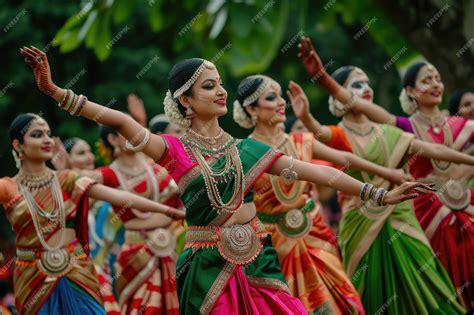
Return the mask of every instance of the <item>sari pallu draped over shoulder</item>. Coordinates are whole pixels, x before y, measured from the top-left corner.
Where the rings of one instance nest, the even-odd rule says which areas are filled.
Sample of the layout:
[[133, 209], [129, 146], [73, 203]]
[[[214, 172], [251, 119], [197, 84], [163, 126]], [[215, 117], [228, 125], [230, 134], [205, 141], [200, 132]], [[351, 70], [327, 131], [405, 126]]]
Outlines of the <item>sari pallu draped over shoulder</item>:
[[[293, 296], [298, 297], [302, 302], [308, 312], [340, 314], [364, 314], [363, 306], [356, 290], [345, 273], [340, 257], [335, 235], [324, 222], [321, 212], [321, 205], [318, 200], [313, 200], [309, 193], [311, 187], [310, 183], [301, 181], [287, 185], [280, 178], [267, 174], [263, 174], [254, 186], [255, 194], [255, 202], [259, 218], [265, 223], [267, 229], [272, 235], [272, 241], [279, 258], [282, 270]], [[297, 159], [307, 162], [312, 162], [314, 135], [310, 133], [290, 134], [284, 148]]]
[[[339, 239], [345, 268], [354, 285], [359, 292], [365, 309], [368, 314], [378, 313], [397, 314], [463, 314], [465, 310], [457, 303], [454, 288], [445, 270], [437, 257], [437, 253], [433, 251], [414, 214], [411, 201], [380, 207], [375, 206], [369, 202], [363, 204], [359, 198], [340, 194], [340, 202], [343, 214], [340, 226], [340, 235]], [[337, 148], [350, 151], [371, 162], [391, 168], [395, 168], [399, 166], [414, 136], [389, 125], [373, 125], [375, 136], [371, 137], [368, 144], [364, 146], [358, 144], [358, 139], [349, 131], [341, 127], [332, 126], [332, 138], [328, 145], [345, 143], [349, 145]], [[349, 174], [362, 181], [367, 181], [377, 186], [388, 188], [390, 184], [385, 180], [376, 176], [364, 175], [359, 171], [350, 171]]]
[[[94, 267], [88, 256], [89, 250], [88, 245], [87, 222], [88, 200], [86, 192], [96, 182], [86, 177], [81, 177], [74, 171], [65, 170], [57, 173], [62, 193], [66, 218], [66, 227], [76, 230], [77, 239], [64, 247], [70, 258], [67, 269], [60, 276], [52, 276], [42, 271], [39, 256], [43, 250], [25, 200], [18, 190], [16, 182], [10, 178], [0, 178], [0, 201], [5, 209], [7, 217], [15, 233], [17, 250], [17, 259], [15, 264], [14, 283], [16, 306], [20, 314], [37, 314], [53, 293], [60, 280], [64, 278], [69, 281], [63, 283], [70, 283], [74, 285], [81, 291], [83, 296], [91, 301], [91, 305], [100, 308], [103, 303], [97, 280], [97, 275]], [[35, 199], [42, 208], [51, 210], [54, 206], [50, 189], [37, 191], [33, 193]], [[46, 240], [59, 230], [59, 224], [44, 236]], [[49, 224], [46, 220], [41, 218], [40, 223], [44, 227]]]
[[[434, 250], [445, 267], [456, 288], [456, 296], [470, 313], [474, 311], [474, 190], [466, 180], [455, 180], [450, 178], [458, 165], [431, 160], [420, 156], [415, 153], [411, 159], [410, 168], [411, 173], [418, 181], [436, 183], [439, 189], [437, 193], [428, 193], [420, 196], [414, 200], [415, 213]], [[439, 132], [434, 132], [433, 128], [423, 129], [423, 125], [417, 124], [413, 116], [409, 119], [397, 116], [397, 126], [409, 132], [414, 133], [416, 137], [426, 141], [441, 144], [448, 142], [453, 149], [462, 152], [469, 142], [473, 141], [474, 121], [458, 116], [445, 117], [445, 123]]]
[[[204, 180], [198, 165], [192, 162], [179, 138], [164, 134], [167, 150], [159, 164], [167, 168], [180, 187], [180, 197], [186, 208], [186, 222], [189, 227], [185, 249], [178, 259], [176, 277], [181, 314], [271, 314], [306, 314], [301, 302], [290, 295], [275, 252], [271, 245], [271, 238], [256, 217], [248, 224], [227, 226], [225, 224], [233, 214], [226, 212], [219, 213], [212, 209], [211, 203], [208, 197]], [[243, 169], [244, 204], [254, 201], [252, 188], [256, 180], [280, 157], [280, 153], [263, 144], [249, 139], [238, 140], [236, 145]], [[229, 237], [233, 232], [238, 240], [251, 241], [252, 254], [244, 260], [237, 256], [226, 256]], [[225, 203], [234, 192], [235, 177], [225, 183], [221, 182], [216, 185]], [[207, 162], [217, 169], [225, 164], [224, 157], [210, 158]]]

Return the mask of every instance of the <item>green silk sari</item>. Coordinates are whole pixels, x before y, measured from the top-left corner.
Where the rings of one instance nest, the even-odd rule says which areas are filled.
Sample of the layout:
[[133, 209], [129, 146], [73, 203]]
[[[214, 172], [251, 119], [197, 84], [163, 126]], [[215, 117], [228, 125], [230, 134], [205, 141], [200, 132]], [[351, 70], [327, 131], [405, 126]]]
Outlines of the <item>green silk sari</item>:
[[[343, 195], [341, 199], [343, 214], [340, 226], [340, 243], [344, 265], [349, 276], [360, 295], [367, 314], [462, 314], [465, 310], [457, 303], [454, 288], [444, 268], [433, 251], [414, 214], [412, 201], [406, 201], [397, 205], [377, 207], [368, 202], [364, 204], [356, 197]], [[376, 164], [396, 169], [400, 164], [414, 136], [389, 125], [374, 125], [374, 132], [368, 144], [363, 146], [357, 143], [357, 136], [347, 129], [344, 130], [355, 154]], [[350, 171], [349, 174], [358, 180], [370, 182], [377, 186], [388, 188], [390, 184], [384, 179], [357, 171]]]
[[[209, 312], [237, 266], [223, 259], [216, 248], [202, 248], [197, 250], [193, 248], [187, 248], [180, 255], [177, 262], [177, 287], [181, 314], [196, 314]], [[164, 158], [159, 163], [167, 168], [178, 184], [181, 193], [180, 197], [186, 208], [186, 221], [188, 226], [221, 226], [229, 219], [232, 214], [226, 213], [219, 214], [211, 207], [203, 177], [198, 166], [191, 166], [188, 156], [178, 139], [164, 136], [168, 148]], [[253, 184], [272, 164], [281, 154], [269, 147], [259, 142], [249, 139], [238, 141], [237, 146], [244, 173], [245, 203], [253, 202]], [[280, 268], [276, 252], [271, 245], [271, 239], [269, 235], [264, 242], [263, 247], [257, 258], [243, 267], [247, 279], [250, 284], [262, 287], [288, 291], [288, 288]], [[218, 188], [224, 202], [231, 198], [234, 187], [234, 178], [225, 183], [219, 183]], [[226, 162], [221, 158], [207, 162], [217, 168]]]

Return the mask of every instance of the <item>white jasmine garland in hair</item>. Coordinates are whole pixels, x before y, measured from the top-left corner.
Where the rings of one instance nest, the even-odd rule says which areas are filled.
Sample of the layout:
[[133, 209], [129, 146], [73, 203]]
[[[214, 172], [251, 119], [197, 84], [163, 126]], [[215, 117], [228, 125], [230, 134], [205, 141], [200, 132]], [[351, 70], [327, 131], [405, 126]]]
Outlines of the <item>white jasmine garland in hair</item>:
[[181, 113], [179, 110], [178, 106], [179, 106], [172, 96], [170, 91], [168, 90], [165, 97], [163, 104], [164, 104], [164, 110], [166, 115], [172, 123], [174, 123], [182, 127], [183, 127], [187, 128], [191, 126], [191, 120], [186, 118]]
[[253, 127], [252, 121], [250, 117], [245, 113], [245, 110], [238, 100], [235, 100], [233, 104], [233, 117], [235, 122], [241, 127], [249, 129]]
[[339, 118], [343, 116], [346, 111], [346, 106], [345, 106], [340, 102], [332, 96], [330, 96], [328, 101], [329, 105], [329, 109], [332, 115]]
[[403, 88], [399, 97], [399, 100], [403, 111], [408, 115], [412, 115], [417, 110], [417, 106], [415, 102], [407, 93], [405, 88]]

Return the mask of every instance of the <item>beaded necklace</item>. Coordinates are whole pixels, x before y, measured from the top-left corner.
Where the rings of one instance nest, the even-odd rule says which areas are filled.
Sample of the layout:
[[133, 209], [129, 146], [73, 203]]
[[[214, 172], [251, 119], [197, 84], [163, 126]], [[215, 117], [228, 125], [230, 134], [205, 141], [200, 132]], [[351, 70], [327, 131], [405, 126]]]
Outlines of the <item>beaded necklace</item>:
[[[198, 163], [201, 173], [203, 177], [207, 193], [212, 206], [216, 211], [220, 212], [234, 213], [242, 206], [244, 197], [244, 176], [242, 164], [236, 144], [236, 139], [232, 137], [221, 129], [216, 137], [206, 137], [197, 133], [189, 127], [181, 139], [186, 151], [193, 162]], [[231, 197], [227, 202], [223, 202], [222, 197], [218, 189], [218, 184], [226, 183], [233, 179], [234, 182], [233, 193]], [[218, 159], [224, 156], [224, 165], [217, 169], [208, 164], [205, 158], [211, 158]]]

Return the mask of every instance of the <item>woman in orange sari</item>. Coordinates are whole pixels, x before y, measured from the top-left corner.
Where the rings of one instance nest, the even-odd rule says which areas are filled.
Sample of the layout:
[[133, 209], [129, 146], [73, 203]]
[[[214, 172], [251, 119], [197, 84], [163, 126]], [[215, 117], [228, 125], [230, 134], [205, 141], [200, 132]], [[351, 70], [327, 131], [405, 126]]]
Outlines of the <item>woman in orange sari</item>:
[[[255, 201], [258, 216], [272, 235], [273, 244], [277, 252], [282, 269], [292, 294], [300, 299], [308, 312], [329, 312], [337, 314], [363, 314], [364, 310], [358, 294], [345, 273], [341, 261], [335, 235], [324, 222], [321, 205], [310, 193], [311, 187], [310, 183], [301, 181], [289, 184], [282, 179], [265, 173], [255, 184]], [[361, 169], [378, 175], [399, 184], [405, 180], [403, 170], [393, 170], [371, 163], [348, 152], [334, 150], [314, 139], [314, 135], [308, 132], [304, 133], [299, 132], [288, 135], [278, 125], [286, 120], [285, 110], [286, 102], [281, 96], [281, 88], [279, 84], [267, 76], [256, 75], [245, 78], [239, 85], [237, 99], [234, 103], [234, 120], [243, 128], [254, 128], [249, 137], [264, 143], [300, 160], [311, 163], [312, 159], [324, 159], [336, 164], [356, 169]]]
[[10, 125], [10, 136], [19, 173], [14, 178], [4, 177], [0, 179], [0, 200], [16, 236], [17, 258], [15, 263], [14, 286], [17, 308], [20, 314], [105, 314], [95, 269], [88, 256], [87, 223], [88, 197], [109, 202], [123, 208], [123, 219], [131, 219], [135, 216], [126, 208], [131, 204], [139, 210], [165, 213], [178, 218], [182, 218], [183, 213], [169, 207], [155, 203], [130, 193], [121, 192], [96, 183], [93, 179], [82, 177], [73, 170], [53, 171], [46, 166], [45, 162], [51, 159], [53, 143], [48, 125], [44, 119], [34, 114], [21, 114]]

